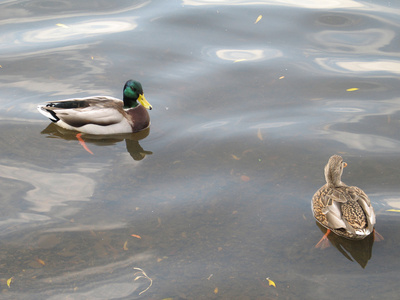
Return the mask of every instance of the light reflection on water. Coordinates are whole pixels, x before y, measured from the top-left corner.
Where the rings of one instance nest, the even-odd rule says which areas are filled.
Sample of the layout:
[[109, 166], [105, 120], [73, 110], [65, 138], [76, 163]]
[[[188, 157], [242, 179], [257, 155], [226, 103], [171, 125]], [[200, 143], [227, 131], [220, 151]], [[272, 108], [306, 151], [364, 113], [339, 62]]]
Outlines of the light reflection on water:
[[367, 61], [335, 61], [325, 58], [322, 59], [316, 59], [316, 61], [320, 66], [333, 72], [340, 72], [345, 73], [349, 71], [354, 72], [359, 72], [361, 77], [363, 72], [370, 75], [370, 72], [382, 72], [395, 74], [399, 73], [399, 62], [394, 60], [389, 60]]
[[282, 57], [282, 53], [278, 50], [272, 49], [268, 49], [264, 50], [260, 49], [249, 50], [235, 49], [223, 49], [221, 50], [217, 50], [215, 53], [217, 57], [223, 60], [231, 61], [235, 62], [244, 61], [257, 61], [267, 59]]
[[[397, 213], [389, 208], [398, 209], [398, 185], [399, 119], [397, 64], [397, 8], [353, 1], [270, 1], [185, 1], [177, 3], [130, 2], [120, 0], [111, 2], [9, 1], [0, 5], [2, 32], [0, 116], [2, 131], [0, 139], [0, 177], [2, 204], [0, 223], [2, 242], [0, 254], [2, 299], [51, 299], [62, 296], [78, 299], [95, 298], [136, 298], [149, 284], [144, 280], [134, 281], [134, 267], [141, 267], [155, 283], [142, 297], [159, 299], [266, 298], [310, 299], [353, 298], [393, 298], [400, 278], [396, 252], [398, 226]], [[122, 85], [129, 77], [142, 81], [147, 99], [153, 104], [151, 131], [142, 136], [84, 137], [94, 156], [82, 149], [74, 134], [52, 126], [36, 112], [36, 105], [47, 100], [103, 94], [121, 98]], [[334, 153], [341, 153], [349, 164], [344, 175], [344, 182], [362, 187], [369, 195], [377, 213], [377, 228], [386, 241], [358, 249], [345, 241], [332, 241], [333, 247], [321, 251], [313, 246], [322, 236], [310, 213], [310, 197], [324, 183], [323, 168], [328, 157]], [[276, 282], [276, 288], [267, 285], [267, 276]], [[5, 283], [10, 277], [14, 278], [9, 289]], [[260, 14], [264, 18], [254, 24]]]
[[[82, 174], [76, 174], [74, 170], [77, 170], [76, 166], [69, 166], [75, 173], [63, 172], [58, 169], [55, 173], [48, 169], [38, 170], [32, 165], [27, 165], [26, 163], [19, 165], [18, 164], [11, 166], [0, 164], [0, 177], [21, 181], [34, 187], [26, 193], [25, 200], [31, 203], [30, 210], [38, 212], [48, 212], [56, 206], [65, 206], [64, 202], [75, 201], [88, 201], [93, 194], [95, 183], [92, 179]], [[95, 172], [107, 166], [105, 164], [96, 166], [91, 164], [89, 167], [79, 166], [80, 171], [84, 170], [90, 173]], [[69, 191], [66, 193], [61, 190], [59, 184], [61, 181], [64, 191]]]
[[236, 5], [249, 6], [253, 5], [258, 6], [275, 6], [273, 5], [281, 6], [285, 6], [302, 7], [312, 9], [347, 8], [357, 8], [364, 7], [363, 4], [356, 1], [350, 0], [343, 1], [331, 0], [322, 2], [317, 0], [311, 0], [299, 2], [292, 0], [266, 1], [250, 1], [236, 0], [232, 1], [226, 0], [212, 0], [204, 1], [188, 0], [184, 0], [181, 2], [185, 5], [199, 6], [204, 5], [212, 5], [210, 6], [225, 5], [232, 6]]
[[51, 28], [34, 30], [23, 34], [21, 38], [23, 43], [52, 43], [61, 41], [65, 42], [72, 40], [76, 42], [82, 39], [94, 38], [99, 35], [103, 35], [133, 30], [138, 26], [132, 19], [130, 22], [101, 20], [95, 21], [87, 22], [88, 21], [73, 23], [68, 25], [59, 23]]

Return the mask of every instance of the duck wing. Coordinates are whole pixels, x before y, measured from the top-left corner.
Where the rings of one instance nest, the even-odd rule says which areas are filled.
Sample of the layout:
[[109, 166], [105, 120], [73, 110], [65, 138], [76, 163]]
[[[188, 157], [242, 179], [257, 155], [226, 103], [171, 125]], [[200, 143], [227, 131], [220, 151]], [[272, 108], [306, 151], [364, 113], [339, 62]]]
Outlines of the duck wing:
[[333, 201], [332, 204], [325, 206], [322, 210], [322, 212], [325, 216], [329, 227], [334, 229], [345, 228], [347, 227], [343, 219], [342, 220], [342, 215], [340, 207], [340, 203], [338, 202]]
[[73, 127], [80, 127], [89, 124], [93, 124], [105, 126], [115, 124], [121, 122], [126, 115], [123, 109], [123, 101], [116, 98], [101, 96], [94, 97], [71, 99], [49, 102], [45, 105], [39, 105], [37, 110], [54, 122], [58, 122], [60, 120]]
[[345, 193], [341, 189], [328, 187], [322, 187], [323, 192], [320, 196], [321, 201], [320, 203], [321, 207], [321, 211], [325, 218], [326, 226], [332, 229], [348, 228], [348, 224], [343, 219], [341, 208], [342, 204], [347, 202], [348, 200]]
[[375, 213], [370, 200], [368, 196], [366, 195], [364, 191], [357, 187], [353, 186], [349, 188], [354, 189], [354, 192], [357, 196], [355, 200], [356, 200], [363, 210], [367, 218], [368, 222], [368, 226], [367, 226], [370, 231], [372, 231], [374, 224], [375, 226], [376, 220]]
[[352, 201], [349, 197], [347, 190], [348, 187], [343, 187], [339, 188], [329, 188], [322, 202], [323, 205], [322, 212], [325, 216], [327, 225], [330, 229], [344, 229], [352, 235], [356, 235], [356, 231], [346, 219], [343, 215], [342, 206], [347, 205]]

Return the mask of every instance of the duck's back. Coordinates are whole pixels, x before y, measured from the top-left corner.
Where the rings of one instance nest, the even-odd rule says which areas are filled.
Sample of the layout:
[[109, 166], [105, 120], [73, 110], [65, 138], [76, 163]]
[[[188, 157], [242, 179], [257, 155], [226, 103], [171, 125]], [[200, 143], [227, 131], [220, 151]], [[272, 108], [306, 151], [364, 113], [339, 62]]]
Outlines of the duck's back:
[[[343, 186], [341, 187], [330, 187], [327, 185], [323, 185], [314, 195], [312, 199], [312, 209], [315, 219], [323, 226], [341, 236], [352, 239], [359, 239], [364, 237], [369, 234], [373, 227], [372, 227], [375, 222], [374, 219], [369, 222], [366, 213], [360, 203], [363, 203], [367, 208], [369, 204], [370, 206], [369, 199], [363, 191], [356, 187]], [[374, 214], [371, 206], [370, 211]]]
[[[331, 215], [335, 216], [339, 220], [341, 219], [342, 215], [340, 203], [333, 200], [338, 197], [338, 191], [334, 188], [330, 187], [326, 184], [319, 189], [314, 195], [312, 199], [312, 211], [315, 218], [320, 224], [329, 229], [341, 228], [339, 227], [342, 226], [342, 222], [336, 222], [330, 218]], [[329, 211], [326, 210], [329, 205]]]

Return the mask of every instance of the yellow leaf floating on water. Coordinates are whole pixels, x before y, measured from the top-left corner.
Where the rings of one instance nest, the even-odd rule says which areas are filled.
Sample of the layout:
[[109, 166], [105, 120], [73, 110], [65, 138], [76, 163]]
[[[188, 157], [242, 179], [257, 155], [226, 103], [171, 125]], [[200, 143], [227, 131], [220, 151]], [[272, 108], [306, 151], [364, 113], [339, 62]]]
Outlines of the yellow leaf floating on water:
[[280, 81], [280, 79], [284, 79], [286, 77], [284, 76], [280, 76], [279, 79]]
[[56, 26], [64, 28], [68, 28], [70, 27], [66, 25], [61, 23], [57, 23]]
[[399, 212], [400, 212], [400, 209], [389, 209], [386, 211]]
[[218, 288], [217, 286], [214, 290], [214, 293], [217, 294], [218, 292]]
[[345, 91], [356, 91], [360, 89], [358, 88], [350, 88]]
[[259, 22], [262, 18], [262, 15], [259, 15], [254, 23], [255, 24]]
[[10, 285], [14, 278], [15, 277], [12, 277], [8, 279], [7, 281], [7, 285], [10, 289]]
[[245, 61], [248, 59], [238, 59], [233, 62], [235, 63]]
[[269, 286], [274, 286], [276, 289], [276, 285], [275, 282], [271, 280], [268, 278], [266, 278], [267, 282], [268, 280]]
[[40, 264], [44, 266], [45, 264], [46, 263], [42, 260], [38, 258], [35, 260]]

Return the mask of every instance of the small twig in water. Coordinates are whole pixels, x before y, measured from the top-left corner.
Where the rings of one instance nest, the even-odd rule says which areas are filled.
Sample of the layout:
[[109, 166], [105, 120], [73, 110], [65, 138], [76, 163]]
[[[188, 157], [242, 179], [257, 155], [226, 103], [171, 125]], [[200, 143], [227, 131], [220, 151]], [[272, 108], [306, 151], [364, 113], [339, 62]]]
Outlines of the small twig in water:
[[133, 280], [135, 281], [141, 278], [145, 278], [149, 280], [150, 282], [149, 286], [144, 290], [139, 293], [139, 295], [143, 294], [145, 292], [152, 286], [152, 282], [153, 282], [151, 278], [149, 277], [148, 276], [141, 268], [136, 267], [132, 268], [139, 271], [140, 272], [137, 272], [133, 275], [141, 274], [143, 274], [138, 276]]

